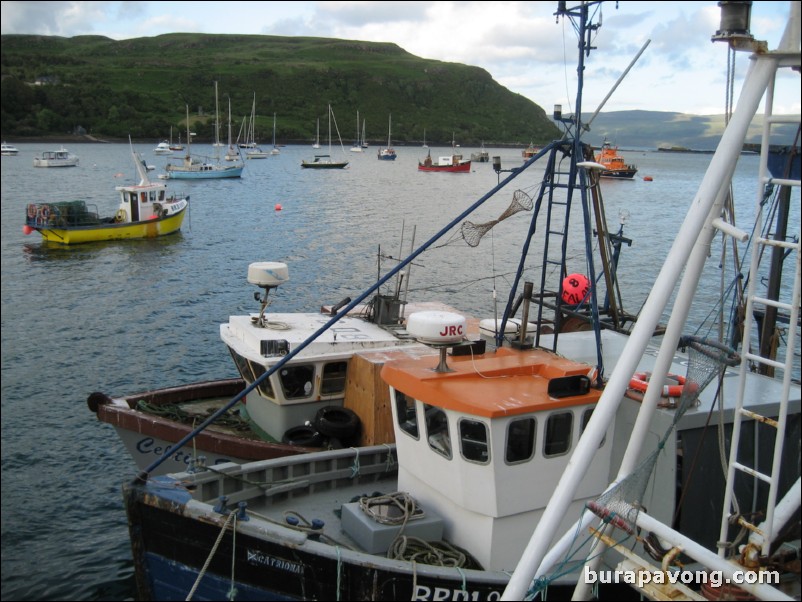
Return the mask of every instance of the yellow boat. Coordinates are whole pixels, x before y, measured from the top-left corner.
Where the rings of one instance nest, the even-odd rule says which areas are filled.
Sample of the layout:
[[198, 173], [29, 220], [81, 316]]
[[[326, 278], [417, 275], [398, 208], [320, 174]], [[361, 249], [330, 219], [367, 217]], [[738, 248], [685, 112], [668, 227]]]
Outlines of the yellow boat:
[[132, 155], [140, 179], [139, 184], [115, 187], [120, 195], [120, 204], [115, 214], [103, 217], [99, 214], [97, 207], [80, 200], [45, 203], [29, 203], [26, 208], [26, 220], [22, 231], [27, 235], [37, 230], [45, 240], [65, 244], [76, 244], [101, 241], [150, 238], [167, 235], [180, 230], [189, 202], [189, 196], [168, 195], [166, 184], [151, 182], [148, 177], [146, 165], [141, 156], [132, 149]]

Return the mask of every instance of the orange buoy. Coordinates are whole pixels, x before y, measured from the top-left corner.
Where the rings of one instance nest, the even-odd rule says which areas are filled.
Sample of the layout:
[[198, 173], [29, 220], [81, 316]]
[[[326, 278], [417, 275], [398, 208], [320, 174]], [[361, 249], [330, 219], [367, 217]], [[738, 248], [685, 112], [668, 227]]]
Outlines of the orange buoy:
[[26, 224], [22, 228], [22, 230], [25, 235], [29, 235], [33, 232], [33, 228], [32, 228]]
[[281, 211], [282, 209], [282, 205], [278, 203], [275, 206], [275, 210], [277, 211]]
[[588, 292], [590, 284], [586, 276], [578, 273], [573, 273], [564, 278], [562, 284], [562, 294], [561, 298], [564, 303], [572, 305], [578, 305], [582, 303]]
[[[685, 377], [679, 375], [667, 374], [668, 378], [679, 383], [675, 385], [663, 385], [661, 392], [662, 397], [681, 397], [686, 381]], [[651, 374], [646, 372], [636, 372], [630, 381], [629, 387], [644, 394], [648, 386]]]
[[649, 182], [653, 181], [653, 178], [650, 176], [646, 176], [642, 179], [645, 181], [649, 181]]

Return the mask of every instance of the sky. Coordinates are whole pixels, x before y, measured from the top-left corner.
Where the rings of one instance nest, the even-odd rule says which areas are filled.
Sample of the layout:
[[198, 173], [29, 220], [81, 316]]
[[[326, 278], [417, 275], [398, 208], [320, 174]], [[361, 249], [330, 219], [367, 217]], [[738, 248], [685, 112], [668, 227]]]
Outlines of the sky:
[[[554, 104], [562, 104], [564, 114], [573, 112], [576, 96], [577, 35], [571, 21], [554, 17], [557, 1], [501, 2], [425, 2], [409, 1], [269, 2], [73, 1], [2, 1], [1, 34], [34, 34], [58, 36], [100, 35], [119, 40], [179, 32], [321, 37], [392, 43], [419, 57], [482, 67], [501, 85], [534, 101], [551, 114]], [[704, 115], [725, 113], [727, 106], [727, 43], [710, 41], [720, 26], [720, 10], [716, 1], [696, 1], [611, 1], [597, 4], [602, 25], [595, 33], [584, 73], [583, 111], [654, 110]], [[776, 49], [783, 32], [790, 2], [754, 1], [750, 29], [755, 39], [767, 42], [769, 49]], [[774, 113], [800, 114], [800, 77], [786, 69], [777, 82]], [[734, 101], [749, 65], [749, 52], [735, 53]], [[639, 58], [612, 94], [615, 84], [642, 50]]]

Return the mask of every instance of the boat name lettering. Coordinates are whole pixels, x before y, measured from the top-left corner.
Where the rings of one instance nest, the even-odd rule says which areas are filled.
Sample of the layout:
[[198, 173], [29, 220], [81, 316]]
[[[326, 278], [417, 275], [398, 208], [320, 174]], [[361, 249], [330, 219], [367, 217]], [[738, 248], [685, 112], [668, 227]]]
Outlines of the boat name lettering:
[[264, 566], [281, 570], [299, 575], [303, 575], [303, 565], [281, 558], [270, 556], [259, 551], [247, 550], [247, 562], [251, 564]]
[[412, 596], [412, 600], [453, 601], [477, 601], [484, 600], [491, 601], [501, 599], [501, 593], [496, 591], [485, 592], [475, 591], [468, 591], [463, 589], [436, 587], [432, 588], [421, 585], [417, 585]]
[[[135, 446], [138, 452], [144, 455], [151, 454], [157, 456], [170, 455], [173, 449], [170, 445], [165, 446], [156, 444], [156, 440], [151, 437], [146, 437], [139, 440]], [[173, 454], [172, 459], [177, 462], [190, 466], [193, 458], [192, 454], [183, 452], [179, 450]], [[232, 461], [226, 458], [218, 458], [214, 464], [226, 463]]]
[[440, 336], [463, 336], [463, 328], [462, 323], [458, 325], [446, 325], [439, 333]]

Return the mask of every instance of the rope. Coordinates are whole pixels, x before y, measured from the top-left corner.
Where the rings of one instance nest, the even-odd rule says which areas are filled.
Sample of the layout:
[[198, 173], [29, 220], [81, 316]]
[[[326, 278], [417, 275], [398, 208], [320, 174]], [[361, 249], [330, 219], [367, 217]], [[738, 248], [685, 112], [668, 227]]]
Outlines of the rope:
[[232, 527], [232, 544], [231, 567], [231, 575], [230, 586], [228, 594], [228, 600], [232, 601], [236, 599], [237, 590], [235, 586], [236, 583], [235, 578], [236, 552], [236, 523], [237, 519], [235, 515]]
[[463, 552], [445, 541], [427, 542], [418, 538], [403, 535], [396, 538], [387, 553], [387, 557], [391, 559], [408, 561], [437, 566], [454, 568], [466, 566], [468, 562], [468, 556]]
[[352, 473], [351, 477], [352, 479], [358, 476], [360, 471], [359, 452], [359, 448], [351, 447], [355, 451], [355, 455], [354, 462], [351, 468]]
[[[373, 497], [362, 497], [359, 501], [359, 506], [362, 511], [375, 521], [381, 524], [388, 525], [401, 525], [403, 531], [403, 528], [409, 520], [424, 518], [425, 514], [412, 497], [407, 492], [395, 492], [395, 493]], [[377, 512], [375, 507], [386, 507], [388, 506], [398, 508], [398, 514], [392, 517], [388, 510]]]
[[221, 529], [221, 530], [199, 574], [188, 595], [185, 600], [190, 602], [199, 584], [206, 572], [216, 551], [220, 544], [228, 526], [236, 516], [236, 511], [232, 511], [227, 518]]

